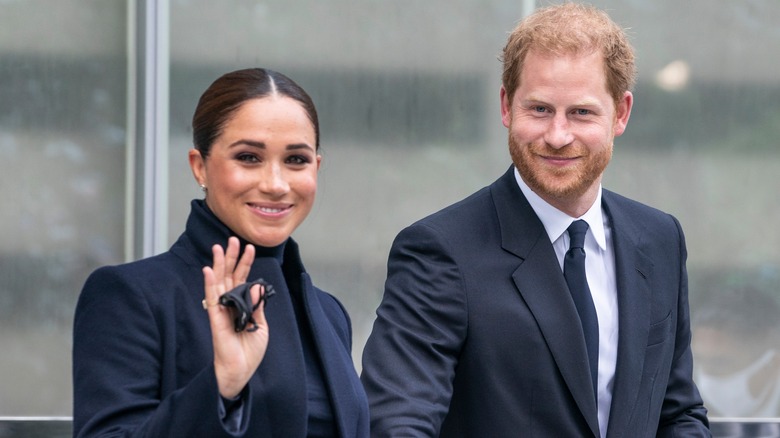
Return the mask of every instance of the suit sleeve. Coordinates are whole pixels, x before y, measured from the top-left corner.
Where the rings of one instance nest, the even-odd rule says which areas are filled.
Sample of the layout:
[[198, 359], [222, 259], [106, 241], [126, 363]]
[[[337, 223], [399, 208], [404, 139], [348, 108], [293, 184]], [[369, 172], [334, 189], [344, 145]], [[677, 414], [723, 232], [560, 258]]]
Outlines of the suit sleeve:
[[467, 306], [462, 279], [458, 267], [448, 246], [449, 242], [430, 227], [418, 223], [399, 233], [390, 251], [384, 296], [377, 311], [377, 317], [363, 353], [362, 380], [368, 396], [371, 416], [371, 435], [375, 437], [404, 436], [438, 436], [441, 424], [448, 410], [459, 353], [467, 332]]
[[[249, 415], [248, 411], [239, 412], [242, 419], [238, 430], [230, 428], [224, 420], [224, 407], [220, 416], [220, 401], [213, 365], [207, 366], [186, 385], [161, 396], [165, 391], [162, 387], [165, 355], [175, 353], [164, 351], [162, 339], [164, 335], [159, 319], [155, 317], [147, 299], [139, 290], [138, 279], [116, 268], [102, 268], [89, 277], [81, 293], [75, 314], [73, 335], [74, 437], [206, 436], [210, 437], [233, 436], [245, 429]], [[241, 409], [251, 405], [251, 395], [245, 390]]]
[[675, 350], [670, 374], [662, 407], [657, 436], [662, 437], [711, 437], [707, 416], [707, 412], [692, 377], [693, 360], [691, 349], [691, 335], [688, 296], [688, 286], [686, 265], [687, 253], [683, 232], [678, 221], [673, 218], [679, 236], [681, 260], [680, 284], [678, 299], [678, 319], [675, 337]]

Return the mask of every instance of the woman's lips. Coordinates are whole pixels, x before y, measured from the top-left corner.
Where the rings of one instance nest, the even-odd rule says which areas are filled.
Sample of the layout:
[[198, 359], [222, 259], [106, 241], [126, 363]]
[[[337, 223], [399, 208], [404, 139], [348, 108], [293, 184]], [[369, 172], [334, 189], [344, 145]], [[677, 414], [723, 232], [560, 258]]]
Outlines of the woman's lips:
[[262, 216], [267, 217], [278, 217], [283, 216], [292, 209], [292, 204], [277, 204], [273, 205], [263, 204], [251, 204], [251, 203], [247, 205], [254, 211]]

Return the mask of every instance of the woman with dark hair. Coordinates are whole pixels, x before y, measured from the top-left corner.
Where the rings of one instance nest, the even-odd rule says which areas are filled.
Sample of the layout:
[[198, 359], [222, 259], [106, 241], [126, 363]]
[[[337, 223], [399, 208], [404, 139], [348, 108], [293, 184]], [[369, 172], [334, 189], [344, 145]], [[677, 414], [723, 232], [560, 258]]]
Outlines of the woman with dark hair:
[[260, 69], [248, 69], [229, 73], [216, 80], [202, 95], [193, 118], [194, 148], [188, 154], [194, 178], [205, 192], [205, 200], [193, 200], [185, 231], [167, 253], [131, 263], [100, 268], [89, 277], [79, 298], [74, 325], [73, 367], [74, 397], [74, 436], [217, 437], [221, 436], [284, 437], [368, 437], [368, 412], [366, 398], [351, 360], [351, 324], [345, 309], [333, 296], [314, 287], [302, 264], [296, 243], [290, 236], [313, 207], [320, 161], [318, 117], [313, 102], [303, 89], [281, 73]]

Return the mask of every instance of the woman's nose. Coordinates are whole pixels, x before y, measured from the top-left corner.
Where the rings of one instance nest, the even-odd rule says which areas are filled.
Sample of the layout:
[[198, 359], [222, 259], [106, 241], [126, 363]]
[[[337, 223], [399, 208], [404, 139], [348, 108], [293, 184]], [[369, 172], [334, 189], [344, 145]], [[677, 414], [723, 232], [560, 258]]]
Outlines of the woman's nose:
[[289, 185], [286, 179], [284, 171], [280, 165], [276, 164], [269, 164], [263, 171], [259, 185], [260, 189], [264, 192], [272, 194], [285, 194], [289, 189]]

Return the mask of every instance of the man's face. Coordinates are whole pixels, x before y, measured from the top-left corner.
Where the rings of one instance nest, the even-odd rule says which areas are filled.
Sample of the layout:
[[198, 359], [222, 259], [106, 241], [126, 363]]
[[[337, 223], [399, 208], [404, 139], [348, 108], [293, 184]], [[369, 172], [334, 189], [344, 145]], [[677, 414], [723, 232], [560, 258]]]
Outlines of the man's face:
[[532, 50], [526, 57], [518, 86], [511, 101], [502, 87], [501, 92], [502, 122], [509, 130], [509, 146], [511, 156], [523, 179], [533, 191], [553, 206], [577, 218], [591, 206], [596, 197], [602, 174], [611, 158], [614, 138], [624, 133], [632, 105], [632, 94], [627, 91], [617, 105], [607, 90], [604, 62], [600, 53], [561, 56], [540, 54]]

